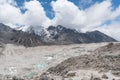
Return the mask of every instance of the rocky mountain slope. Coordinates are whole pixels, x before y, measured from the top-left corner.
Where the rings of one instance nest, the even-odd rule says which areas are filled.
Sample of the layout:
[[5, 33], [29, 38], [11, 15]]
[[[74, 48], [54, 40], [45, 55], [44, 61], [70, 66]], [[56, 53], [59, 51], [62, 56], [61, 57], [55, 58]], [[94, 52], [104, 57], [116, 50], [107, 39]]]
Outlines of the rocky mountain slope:
[[44, 42], [42, 42], [41, 38], [39, 36], [35, 34], [30, 34], [26, 32], [15, 30], [11, 28], [10, 27], [3, 24], [0, 24], [0, 42], [6, 43], [10, 43], [19, 45], [30, 46], [35, 46], [44, 44]]
[[43, 38], [46, 43], [57, 44], [66, 44], [81, 43], [90, 43], [105, 42], [115, 42], [116, 40], [98, 31], [96, 31], [84, 33], [77, 32], [76, 30], [72, 29], [66, 28], [60, 25], [56, 26], [50, 26], [46, 29], [45, 29], [42, 27], [38, 26], [34, 27], [32, 26], [26, 30], [28, 31], [26, 32], [33, 33], [34, 33], [40, 36], [42, 37], [40, 38]]
[[50, 37], [53, 41], [54, 39], [54, 42], [63, 44], [78, 43], [90, 43], [105, 42], [112, 42], [116, 41], [116, 40], [98, 31], [89, 32], [83, 33], [77, 32], [76, 30], [72, 29], [66, 28], [60, 25], [56, 26], [57, 27], [51, 26], [47, 28], [49, 29], [47, 29], [50, 34]]
[[0, 42], [6, 43], [10, 43], [15, 44], [27, 46], [29, 47], [41, 45], [51, 45], [49, 44], [53, 45], [68, 44], [86, 43], [90, 43], [105, 42], [116, 42], [116, 40], [98, 31], [96, 31], [84, 33], [77, 32], [77, 31], [73, 29], [69, 29], [64, 27], [60, 25], [56, 26], [57, 27], [53, 26], [49, 26], [47, 29], [35, 27], [32, 26], [27, 29], [26, 32], [24, 32], [20, 30], [16, 30], [12, 29], [8, 26], [4, 25], [5, 24], [0, 23]]

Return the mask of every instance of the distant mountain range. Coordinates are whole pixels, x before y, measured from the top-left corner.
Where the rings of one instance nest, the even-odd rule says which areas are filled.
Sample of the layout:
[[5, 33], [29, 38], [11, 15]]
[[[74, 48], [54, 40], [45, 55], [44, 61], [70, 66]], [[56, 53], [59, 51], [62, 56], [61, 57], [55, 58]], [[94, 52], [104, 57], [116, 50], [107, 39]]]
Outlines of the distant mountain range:
[[69, 29], [60, 25], [56, 26], [50, 26], [46, 29], [43, 27], [33, 26], [29, 26], [31, 27], [27, 28], [25, 32], [21, 31], [22, 30], [17, 30], [13, 29], [8, 26], [4, 25], [5, 24], [0, 23], [0, 42], [2, 42], [6, 44], [6, 43], [10, 43], [19, 45], [23, 45], [29, 47], [43, 45], [52, 45], [69, 44], [73, 44], [86, 43], [90, 43], [107, 42], [114, 42], [118, 41], [105, 34], [98, 31], [89, 32], [83, 33], [77, 32], [77, 31], [73, 29]]

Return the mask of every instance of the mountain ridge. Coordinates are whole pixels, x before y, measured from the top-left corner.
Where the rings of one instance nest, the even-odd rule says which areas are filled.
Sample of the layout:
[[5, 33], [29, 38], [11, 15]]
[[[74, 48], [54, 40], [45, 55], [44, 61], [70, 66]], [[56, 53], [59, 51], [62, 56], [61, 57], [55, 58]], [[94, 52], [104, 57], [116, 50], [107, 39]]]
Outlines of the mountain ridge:
[[22, 30], [17, 30], [13, 29], [8, 26], [4, 25], [5, 24], [0, 23], [0, 42], [6, 43], [10, 43], [14, 44], [23, 45], [29, 47], [43, 45], [61, 45], [72, 44], [89, 43], [107, 42], [114, 42], [118, 41], [114, 39], [101, 32], [97, 31], [82, 33], [75, 31], [77, 30], [67, 28], [60, 25], [56, 26], [50, 26], [46, 29], [44, 29], [43, 27], [40, 29], [41, 28], [33, 29], [37, 27], [36, 25], [36, 27], [32, 26], [28, 28], [26, 32], [20, 31]]

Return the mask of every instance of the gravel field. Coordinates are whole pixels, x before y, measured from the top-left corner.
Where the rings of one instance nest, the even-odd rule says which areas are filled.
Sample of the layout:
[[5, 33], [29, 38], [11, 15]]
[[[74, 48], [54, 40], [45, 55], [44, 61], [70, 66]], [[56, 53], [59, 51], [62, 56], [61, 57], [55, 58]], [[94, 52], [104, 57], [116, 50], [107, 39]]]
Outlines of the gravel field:
[[[59, 45], [47, 46], [29, 47], [25, 48], [27, 47], [12, 45], [13, 44], [1, 45], [0, 48], [0, 67], [0, 74], [1, 80], [14, 80], [13, 77], [21, 78], [22, 79], [27, 80], [37, 80], [37, 78], [35, 77], [39, 76], [45, 72], [50, 68], [56, 66], [65, 60], [69, 59], [67, 58], [75, 57], [87, 54], [88, 55], [92, 54], [97, 48], [104, 46], [110, 43], [92, 43], [90, 44], [83, 44], [65, 45]], [[57, 77], [55, 80], [59, 80], [60, 78]], [[80, 70], [77, 72], [79, 73], [82, 71]], [[79, 80], [77, 79], [72, 79], [75, 80]], [[16, 80], [20, 80], [20, 79], [16, 79]], [[46, 80], [48, 79], [44, 79], [42, 80]], [[90, 72], [92, 71], [88, 71]], [[89, 74], [91, 73], [87, 73]]]

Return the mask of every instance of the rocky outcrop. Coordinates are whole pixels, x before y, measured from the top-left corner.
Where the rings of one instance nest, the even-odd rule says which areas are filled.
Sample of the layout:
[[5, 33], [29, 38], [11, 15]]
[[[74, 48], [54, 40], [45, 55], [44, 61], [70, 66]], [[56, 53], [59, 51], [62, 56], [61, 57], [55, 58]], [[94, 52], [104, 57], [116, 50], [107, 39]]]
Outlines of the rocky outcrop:
[[44, 42], [42, 42], [41, 38], [37, 35], [33, 33], [31, 34], [26, 32], [15, 30], [11, 28], [10, 27], [0, 23], [0, 42], [7, 44], [8, 43], [20, 45], [23, 45], [27, 47], [34, 46], [36, 46], [44, 44]]
[[[110, 72], [110, 74], [114, 75], [112, 76], [120, 77], [120, 44], [113, 43], [109, 43], [108, 45], [102, 47], [95, 50], [94, 53], [93, 53], [89, 55], [84, 55], [76, 57], [73, 57], [68, 59], [56, 66], [51, 68], [49, 68], [47, 72], [42, 75], [51, 74], [52, 74], [56, 76], [57, 75], [58, 77], [58, 75], [65, 78], [65, 74], [66, 75], [71, 71], [77, 70], [76, 71], [76, 72], [78, 71], [79, 73], [79, 70], [87, 70], [85, 71], [93, 70], [98, 71], [98, 73], [106, 73]], [[102, 75], [101, 78], [108, 78], [111, 76]], [[88, 79], [86, 80], [90, 80], [92, 79]], [[104, 79], [100, 79], [98, 80], [102, 80]], [[87, 73], [85, 72], [87, 75], [88, 71]], [[95, 77], [94, 75], [93, 77]], [[92, 80], [94, 80], [93, 78]]]

